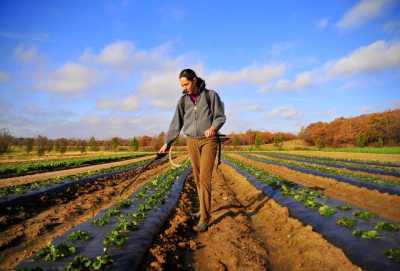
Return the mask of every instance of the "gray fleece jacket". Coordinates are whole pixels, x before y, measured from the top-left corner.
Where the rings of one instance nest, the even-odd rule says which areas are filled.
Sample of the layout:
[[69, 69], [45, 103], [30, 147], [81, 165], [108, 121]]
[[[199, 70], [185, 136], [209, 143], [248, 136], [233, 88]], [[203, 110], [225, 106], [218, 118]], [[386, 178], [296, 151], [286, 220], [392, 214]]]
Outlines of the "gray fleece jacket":
[[[204, 80], [197, 78], [201, 80], [199, 91], [199, 96], [197, 99], [196, 104], [192, 102], [189, 95], [184, 91], [182, 96], [179, 100], [172, 120], [168, 130], [165, 143], [169, 146], [173, 143], [178, 136], [183, 126], [183, 133], [187, 136], [195, 138], [204, 138], [204, 133], [210, 126], [214, 127], [217, 131], [222, 127], [226, 120], [226, 117], [224, 111], [224, 105], [219, 96], [214, 90], [209, 90], [210, 103], [210, 107], [209, 109], [204, 89], [206, 91]], [[184, 109], [181, 105], [181, 99], [184, 99]]]

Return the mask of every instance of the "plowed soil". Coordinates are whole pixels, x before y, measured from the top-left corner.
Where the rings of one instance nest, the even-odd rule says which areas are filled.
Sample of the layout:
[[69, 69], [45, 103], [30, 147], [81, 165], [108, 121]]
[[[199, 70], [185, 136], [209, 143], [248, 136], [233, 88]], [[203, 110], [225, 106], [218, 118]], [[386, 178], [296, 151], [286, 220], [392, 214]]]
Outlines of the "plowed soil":
[[196, 233], [190, 228], [197, 222], [190, 214], [196, 211], [197, 198], [193, 181], [188, 181], [180, 198], [177, 210], [164, 230], [155, 242], [142, 269], [153, 270], [347, 270], [362, 270], [352, 264], [342, 251], [328, 242], [320, 235], [297, 220], [289, 217], [287, 208], [281, 206], [255, 188], [244, 178], [229, 166], [223, 164], [214, 172], [212, 182], [212, 215], [208, 231], [201, 233]]
[[[148, 170], [141, 174], [133, 184], [129, 186], [121, 196], [119, 195], [123, 188], [129, 184], [130, 179], [111, 179], [101, 183], [96, 182], [84, 187], [80, 190], [75, 192], [78, 195], [67, 195], [56, 202], [46, 205], [45, 200], [43, 203], [47, 208], [42, 207], [34, 214], [26, 214], [23, 210], [14, 214], [19, 217], [19, 222], [11, 225], [0, 233], [0, 270], [9, 270], [16, 266], [19, 262], [29, 257], [42, 248], [48, 243], [64, 233], [74, 226], [83, 222], [93, 217], [100, 211], [127, 197], [137, 190], [148, 180], [153, 176], [160, 173], [170, 167], [168, 163], [167, 162]], [[7, 226], [7, 218], [2, 217], [3, 226]], [[178, 162], [183, 159], [177, 158]], [[16, 218], [9, 218], [12, 220]]]
[[0, 179], [0, 188], [5, 187], [24, 184], [33, 183], [33, 182], [47, 180], [52, 178], [61, 177], [72, 175], [85, 172], [98, 170], [118, 166], [122, 166], [152, 158], [155, 157], [149, 156], [137, 158], [122, 161], [103, 164], [82, 167], [62, 170], [48, 172], [22, 176], [7, 178]]
[[377, 214], [384, 218], [391, 220], [395, 222], [400, 222], [400, 197], [398, 196], [380, 192], [375, 190], [371, 190], [355, 186], [329, 178], [322, 177], [304, 173], [289, 169], [283, 166], [278, 166], [252, 160], [248, 159], [236, 154], [228, 154], [233, 158], [260, 169], [265, 170], [295, 183], [309, 187], [318, 187], [326, 196], [346, 202], [359, 208], [365, 209]]

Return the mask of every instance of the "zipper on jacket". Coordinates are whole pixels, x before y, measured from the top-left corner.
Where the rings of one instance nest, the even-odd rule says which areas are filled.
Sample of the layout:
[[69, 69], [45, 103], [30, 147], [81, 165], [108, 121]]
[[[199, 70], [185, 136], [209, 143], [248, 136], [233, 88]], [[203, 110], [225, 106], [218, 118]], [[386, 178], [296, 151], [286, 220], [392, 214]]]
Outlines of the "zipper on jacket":
[[198, 137], [197, 120], [197, 99], [199, 98], [195, 99], [194, 103], [195, 123], [195, 132]]

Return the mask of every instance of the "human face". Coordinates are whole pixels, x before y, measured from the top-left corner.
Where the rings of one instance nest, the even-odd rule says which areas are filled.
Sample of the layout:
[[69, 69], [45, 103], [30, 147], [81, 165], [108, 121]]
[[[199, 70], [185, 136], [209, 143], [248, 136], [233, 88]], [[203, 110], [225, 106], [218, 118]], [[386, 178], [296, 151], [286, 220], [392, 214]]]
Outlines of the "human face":
[[195, 77], [193, 81], [188, 80], [186, 77], [182, 77], [178, 80], [180, 80], [180, 84], [183, 90], [184, 91], [190, 95], [193, 94], [195, 94], [197, 90], [196, 85], [196, 79]]

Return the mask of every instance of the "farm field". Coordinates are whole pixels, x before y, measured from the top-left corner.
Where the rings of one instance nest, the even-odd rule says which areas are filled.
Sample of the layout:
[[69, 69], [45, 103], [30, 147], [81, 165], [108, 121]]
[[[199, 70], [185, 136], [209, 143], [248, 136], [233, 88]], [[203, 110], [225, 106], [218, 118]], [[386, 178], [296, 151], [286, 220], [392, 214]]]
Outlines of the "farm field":
[[[27, 204], [23, 199], [25, 194], [12, 194], [1, 199], [2, 208], [0, 220], [0, 269], [8, 270], [39, 267], [43, 270], [93, 270], [97, 269], [120, 270], [128, 266], [133, 270], [371, 270], [392, 270], [400, 266], [398, 255], [400, 246], [400, 195], [362, 186], [369, 181], [377, 186], [394, 185], [400, 184], [400, 177], [389, 175], [397, 166], [389, 159], [370, 164], [358, 162], [350, 165], [383, 170], [380, 174], [365, 173], [352, 169], [335, 169], [334, 174], [349, 176], [360, 181], [358, 185], [330, 177], [319, 176], [312, 172], [304, 172], [287, 166], [317, 167], [320, 171], [335, 168], [322, 163], [344, 162], [327, 156], [323, 159], [314, 155], [312, 162], [290, 160], [291, 156], [278, 156], [285, 152], [271, 153], [225, 152], [223, 163], [213, 172], [212, 215], [208, 231], [196, 234], [192, 228], [197, 222], [193, 215], [198, 209], [198, 203], [196, 187], [185, 155], [178, 155], [175, 159], [182, 166], [174, 170], [165, 158], [142, 173], [136, 181], [120, 196], [122, 189], [141, 172], [139, 168], [155, 157], [142, 157], [117, 163], [126, 163], [111, 170], [116, 163], [109, 163], [108, 171], [96, 173], [105, 175], [98, 179], [90, 177], [97, 172], [92, 170], [90, 175], [77, 176], [76, 181], [89, 180], [59, 191], [46, 193], [52, 189], [51, 185], [42, 192], [26, 192], [31, 198]], [[361, 256], [354, 247], [363, 247], [373, 254], [368, 258]]]
[[142, 153], [130, 153], [124, 154], [103, 156], [75, 158], [71, 158], [55, 160], [27, 161], [22, 162], [4, 163], [0, 163], [0, 178], [5, 178], [17, 176], [21, 176], [43, 172], [66, 169], [70, 168], [74, 168], [91, 165], [101, 164], [126, 160], [145, 156], [150, 154]]

